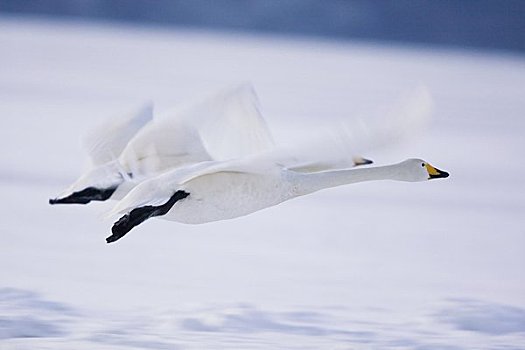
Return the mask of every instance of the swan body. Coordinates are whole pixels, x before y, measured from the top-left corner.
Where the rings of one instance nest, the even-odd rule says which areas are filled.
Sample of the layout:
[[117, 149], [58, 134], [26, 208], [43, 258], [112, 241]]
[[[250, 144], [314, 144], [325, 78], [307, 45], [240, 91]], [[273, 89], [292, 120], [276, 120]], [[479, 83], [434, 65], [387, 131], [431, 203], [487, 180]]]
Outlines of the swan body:
[[145, 179], [157, 175], [166, 170], [200, 162], [214, 160], [224, 160], [241, 157], [254, 153], [266, 151], [274, 147], [272, 137], [259, 111], [257, 97], [252, 87], [246, 83], [231, 89], [227, 89], [206, 99], [169, 112], [159, 118], [153, 119], [153, 106], [149, 104], [120, 119], [102, 125], [88, 135], [86, 143], [92, 165], [90, 169], [55, 199], [50, 199], [50, 204], [74, 203], [86, 204], [93, 200], [121, 199], [133, 187]]
[[163, 218], [189, 224], [197, 224], [240, 217], [302, 195], [306, 195], [325, 188], [366, 181], [389, 180], [413, 182], [448, 177], [448, 173], [437, 169], [421, 159], [411, 159], [392, 165], [306, 173], [290, 170], [273, 161], [269, 161], [260, 156], [227, 162], [206, 162], [182, 169], [171, 171], [142, 183], [135, 188], [117, 205], [111, 213], [126, 213], [112, 228], [113, 235], [108, 238], [108, 243], [117, 240], [143, 221], [154, 215], [148, 216], [144, 208], [155, 211], [156, 207], [163, 206], [175, 195], [184, 197], [172, 204], [171, 208], [164, 210]]

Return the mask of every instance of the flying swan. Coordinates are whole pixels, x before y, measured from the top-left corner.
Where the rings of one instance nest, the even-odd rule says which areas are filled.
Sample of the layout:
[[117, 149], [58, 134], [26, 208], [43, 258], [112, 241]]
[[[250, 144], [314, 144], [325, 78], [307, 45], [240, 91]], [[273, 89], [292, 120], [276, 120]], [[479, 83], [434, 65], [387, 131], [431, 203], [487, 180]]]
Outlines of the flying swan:
[[389, 180], [415, 182], [448, 177], [448, 173], [438, 169], [421, 159], [409, 159], [393, 165], [305, 173], [290, 170], [274, 160], [272, 155], [256, 155], [239, 160], [216, 162], [205, 162], [174, 170], [143, 182], [132, 190], [128, 195], [119, 202], [110, 214], [125, 214], [112, 226], [112, 235], [105, 240], [110, 243], [121, 238], [133, 228], [151, 217], [160, 216], [165, 219], [188, 224], [197, 224], [240, 217], [294, 198], [312, 193], [327, 188], [366, 181]]
[[[171, 170], [146, 180], [129, 192], [113, 209], [108, 215], [121, 215], [120, 219], [113, 224], [112, 235], [105, 240], [110, 244], [126, 235], [129, 231], [149, 218], [156, 217], [188, 224], [197, 224], [240, 217], [294, 198], [305, 195], [327, 188], [366, 181], [389, 180], [414, 182], [449, 177], [448, 173], [438, 169], [422, 159], [409, 159], [399, 163], [385, 166], [349, 168], [359, 164], [349, 164], [343, 160], [347, 154], [341, 157], [337, 154], [348, 151], [347, 147], [332, 148], [316, 153], [321, 147], [315, 145], [306, 149], [306, 153], [312, 157], [298, 158], [297, 147], [291, 151], [276, 147], [264, 152], [251, 154], [240, 158], [223, 161], [206, 161]], [[393, 140], [409, 134], [411, 129], [418, 129], [423, 120], [428, 116], [432, 101], [430, 96], [426, 90], [419, 90], [398, 112], [399, 120], [391, 123], [384, 122], [371, 128], [359, 130], [353, 133], [342, 133], [343, 145], [349, 140], [357, 139], [361, 141], [350, 145], [350, 150], [360, 143], [370, 148], [392, 144]], [[326, 145], [330, 139], [322, 139], [322, 145]]]
[[[88, 134], [84, 141], [91, 163], [90, 169], [61, 194], [56, 198], [48, 200], [50, 204], [85, 204], [91, 201], [104, 201], [108, 199], [120, 199], [136, 185], [145, 179], [159, 174], [167, 170], [204, 161], [233, 159], [269, 150], [274, 147], [273, 139], [259, 111], [257, 97], [250, 84], [242, 84], [226, 89], [216, 94], [166, 113], [159, 118], [153, 119], [153, 104], [147, 104], [132, 112], [103, 124]], [[367, 160], [357, 160], [362, 163]]]
[[[258, 98], [251, 84], [243, 83], [178, 108], [153, 119], [153, 104], [147, 104], [132, 112], [103, 124], [88, 134], [84, 141], [91, 163], [91, 168], [56, 198], [48, 200], [50, 204], [86, 204], [92, 201], [104, 201], [110, 199], [122, 199], [132, 188], [145, 179], [161, 174], [165, 171], [205, 161], [218, 161], [234, 159], [271, 150], [275, 147], [273, 138], [259, 110]], [[321, 164], [301, 164], [297, 161], [296, 170], [309, 170], [315, 167], [322, 170], [336, 167], [365, 165], [373, 162], [360, 156], [346, 157]]]

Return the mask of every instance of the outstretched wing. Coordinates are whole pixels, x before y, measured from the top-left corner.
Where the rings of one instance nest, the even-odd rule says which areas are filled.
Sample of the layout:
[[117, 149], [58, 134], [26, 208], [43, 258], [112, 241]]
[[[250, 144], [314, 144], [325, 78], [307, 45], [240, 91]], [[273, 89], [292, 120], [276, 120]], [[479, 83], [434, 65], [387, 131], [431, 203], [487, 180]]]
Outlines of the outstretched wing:
[[274, 142], [269, 130], [259, 110], [258, 98], [251, 84], [241, 84], [210, 97], [200, 103], [191, 106], [184, 111], [186, 119], [197, 131], [206, 150], [214, 160], [225, 160], [237, 158], [266, 151], [274, 147]]
[[133, 173], [150, 174], [157, 174], [163, 171], [193, 163], [210, 160], [228, 160], [265, 151], [273, 147], [273, 140], [264, 120], [259, 112], [257, 98], [253, 89], [250, 85], [244, 84], [226, 90], [200, 101], [161, 115], [145, 127], [129, 142], [120, 159], [122, 164], [126, 165]]
[[400, 98], [397, 103], [390, 108], [386, 113], [386, 115], [382, 115], [377, 118], [369, 118], [369, 120], [360, 120], [357, 128], [353, 129], [346, 125], [341, 128], [348, 136], [346, 137], [352, 139], [352, 147], [361, 153], [373, 151], [377, 149], [384, 149], [403, 142], [415, 137], [427, 127], [431, 119], [434, 106], [434, 102], [430, 92], [425, 86], [420, 86]]
[[423, 87], [415, 90], [406, 98], [401, 100], [384, 115], [347, 121], [341, 121], [334, 126], [315, 130], [315, 132], [292, 144], [283, 146], [279, 152], [281, 159], [278, 160], [281, 165], [291, 170], [302, 172], [312, 172], [353, 167], [358, 163], [364, 164], [359, 161], [360, 156], [368, 156], [371, 152], [393, 146], [406, 140], [420, 132], [430, 119], [433, 103], [430, 93]]
[[128, 143], [143, 126], [153, 119], [153, 106], [151, 102], [143, 105], [139, 108], [124, 115], [119, 118], [111, 119], [100, 125], [87, 134], [84, 138], [83, 142], [91, 161], [94, 166], [105, 164], [118, 158]]
[[135, 176], [149, 176], [157, 174], [172, 168], [176, 168], [189, 164], [203, 161], [210, 160], [210, 157], [203, 145], [197, 132], [183, 120], [175, 114], [172, 119], [165, 119], [160, 121], [156, 119], [152, 121], [139, 131], [135, 137], [129, 142], [119, 158], [119, 162], [130, 172]]

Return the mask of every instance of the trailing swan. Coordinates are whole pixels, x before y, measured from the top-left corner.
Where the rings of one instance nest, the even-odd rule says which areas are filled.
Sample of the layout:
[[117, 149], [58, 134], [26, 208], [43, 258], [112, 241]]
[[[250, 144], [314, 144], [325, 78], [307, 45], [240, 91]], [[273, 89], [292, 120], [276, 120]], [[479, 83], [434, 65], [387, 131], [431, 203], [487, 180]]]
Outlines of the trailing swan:
[[[48, 200], [50, 204], [86, 204], [92, 201], [104, 201], [108, 199], [121, 199], [135, 186], [145, 179], [159, 174], [167, 170], [205, 161], [230, 160], [268, 151], [274, 148], [273, 138], [259, 110], [256, 93], [250, 84], [242, 84], [224, 90], [203, 100], [191, 103], [153, 119], [153, 106], [149, 104], [121, 118], [103, 124], [88, 135], [85, 142], [91, 162], [91, 169], [84, 174], [57, 198]], [[370, 160], [357, 156], [337, 159], [321, 164], [302, 164], [297, 160], [296, 171], [308, 171], [314, 168], [320, 170], [370, 164]]]
[[85, 142], [91, 162], [91, 169], [84, 174], [57, 198], [48, 200], [50, 204], [66, 204], [70, 203], [85, 204], [91, 201], [101, 201], [121, 198], [140, 181], [169, 169], [204, 161], [233, 159], [268, 150], [273, 147], [273, 140], [264, 120], [259, 112], [257, 98], [253, 89], [249, 84], [242, 84], [231, 89], [227, 89], [204, 100], [193, 103], [168, 113], [160, 118], [153, 119], [153, 106], [149, 104], [119, 119], [113, 120], [99, 127], [89, 134]]
[[112, 226], [112, 235], [106, 239], [108, 243], [118, 240], [134, 227], [151, 217], [160, 216], [169, 220], [190, 224], [197, 224], [240, 217], [294, 198], [315, 192], [321, 189], [366, 181], [389, 180], [414, 182], [449, 177], [448, 173], [438, 169], [421, 159], [411, 159], [395, 164], [385, 166], [356, 168], [308, 173], [293, 171], [276, 162], [273, 155], [258, 155], [238, 160], [219, 162], [205, 162], [171, 171], [143, 182], [135, 188], [122, 200], [116, 205], [111, 214], [125, 214]]

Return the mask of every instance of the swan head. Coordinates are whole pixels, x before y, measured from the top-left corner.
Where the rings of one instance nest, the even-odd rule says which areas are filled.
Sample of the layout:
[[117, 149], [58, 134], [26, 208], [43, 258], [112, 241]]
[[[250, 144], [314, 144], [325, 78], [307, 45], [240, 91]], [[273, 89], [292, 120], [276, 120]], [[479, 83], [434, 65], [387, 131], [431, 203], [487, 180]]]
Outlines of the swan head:
[[449, 173], [445, 171], [440, 170], [433, 166], [429, 163], [421, 159], [408, 159], [399, 164], [400, 166], [400, 175], [404, 181], [416, 182], [448, 177]]

